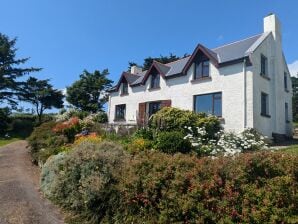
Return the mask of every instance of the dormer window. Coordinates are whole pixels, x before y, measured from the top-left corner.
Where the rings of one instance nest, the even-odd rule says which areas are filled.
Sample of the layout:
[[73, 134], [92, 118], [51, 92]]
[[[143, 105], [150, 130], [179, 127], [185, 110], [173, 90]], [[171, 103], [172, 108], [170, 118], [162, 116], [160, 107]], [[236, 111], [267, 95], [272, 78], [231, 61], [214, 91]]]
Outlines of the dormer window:
[[204, 61], [199, 61], [195, 63], [195, 70], [194, 79], [199, 79], [203, 78], [208, 77], [210, 76], [209, 71], [210, 73], [209, 68], [210, 65], [209, 60], [202, 60]]
[[128, 83], [127, 82], [123, 82], [122, 84], [122, 88], [121, 95], [127, 95], [128, 93]]
[[266, 56], [262, 55], [261, 56], [261, 75], [264, 76], [268, 76], [268, 60]]
[[158, 74], [153, 74], [151, 75], [151, 79], [150, 88], [153, 89], [160, 88], [160, 75]]

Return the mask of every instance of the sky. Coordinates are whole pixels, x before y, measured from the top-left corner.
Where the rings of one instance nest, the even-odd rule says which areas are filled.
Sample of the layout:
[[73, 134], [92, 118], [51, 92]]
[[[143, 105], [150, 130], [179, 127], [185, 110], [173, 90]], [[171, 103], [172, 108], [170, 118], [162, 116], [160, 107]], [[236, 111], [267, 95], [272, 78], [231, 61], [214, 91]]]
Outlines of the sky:
[[187, 53], [192, 53], [198, 43], [212, 48], [263, 32], [263, 18], [270, 13], [275, 13], [282, 23], [283, 47], [287, 62], [292, 73], [297, 75], [298, 69], [298, 0], [209, 0], [149, 0], [44, 0], [0, 0], [0, 32], [7, 35], [11, 38], [17, 37], [18, 58], [30, 57], [29, 62], [25, 65], [44, 68], [41, 72], [31, 74], [40, 79], [50, 79], [55, 88], [64, 89], [78, 79], [81, 72], [85, 69], [89, 71], [109, 69], [111, 80], [117, 81], [122, 71], [127, 70], [128, 62], [132, 61], [142, 64], [144, 58], [150, 56], [154, 57], [171, 53], [181, 56]]

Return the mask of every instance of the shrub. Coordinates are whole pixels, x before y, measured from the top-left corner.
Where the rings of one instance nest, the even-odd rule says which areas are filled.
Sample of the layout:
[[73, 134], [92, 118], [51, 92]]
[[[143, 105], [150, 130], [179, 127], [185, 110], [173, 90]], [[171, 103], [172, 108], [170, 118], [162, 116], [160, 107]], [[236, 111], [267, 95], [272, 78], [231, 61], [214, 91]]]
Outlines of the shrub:
[[164, 107], [152, 116], [152, 119], [149, 126], [156, 130], [163, 131], [183, 131], [186, 126], [189, 127], [193, 127], [196, 123], [198, 118], [197, 114], [191, 111], [178, 109], [179, 108], [169, 107]]
[[181, 154], [172, 156], [156, 152], [150, 152], [136, 155], [128, 168], [120, 186], [122, 202], [115, 214], [118, 222], [133, 223], [295, 223], [297, 219], [297, 173], [298, 157], [276, 153], [241, 154], [236, 160], [228, 157], [213, 160], [209, 158], [200, 159]]
[[172, 131], [170, 132], [162, 132], [158, 133], [157, 138], [155, 143], [155, 147], [156, 149], [166, 153], [171, 153], [171, 154], [179, 152], [184, 153], [190, 152], [191, 148], [191, 146], [190, 142], [186, 139], [184, 139], [184, 134], [181, 132], [176, 131]]
[[84, 142], [87, 142], [94, 143], [94, 144], [102, 142], [102, 137], [98, 136], [95, 134], [89, 134], [91, 135], [82, 136], [78, 137], [74, 142], [74, 145], [79, 145]]
[[98, 144], [87, 142], [83, 142], [82, 144], [78, 145], [66, 156], [65, 161], [62, 165], [62, 169], [57, 178], [55, 186], [50, 195], [53, 200], [60, 205], [78, 214], [86, 219], [90, 223], [99, 223], [107, 217], [111, 217], [114, 211], [117, 207], [120, 196], [116, 187], [119, 181], [120, 177], [124, 175], [123, 170], [126, 165], [128, 157], [121, 147], [113, 143], [105, 142]]
[[10, 111], [8, 107], [4, 108], [0, 108], [0, 135], [4, 135], [7, 131], [10, 120], [9, 115], [10, 115]]
[[52, 130], [56, 133], [65, 135], [67, 137], [68, 141], [69, 142], [73, 142], [75, 138], [75, 135], [80, 132], [82, 127], [81, 126], [80, 121], [78, 117], [73, 117], [68, 120], [63, 122], [60, 122], [55, 125]]
[[95, 122], [100, 123], [107, 123], [108, 121], [108, 117], [107, 113], [103, 112], [99, 112], [95, 114], [94, 118], [93, 118]]
[[129, 152], [134, 154], [135, 153], [147, 150], [152, 148], [152, 142], [150, 140], [142, 138], [133, 138], [132, 142], [128, 144], [127, 149]]
[[56, 183], [56, 181], [61, 170], [62, 170], [62, 166], [64, 162], [66, 156], [65, 153], [59, 153], [59, 154], [51, 156], [46, 162], [42, 168], [40, 182], [40, 187], [43, 193], [48, 197], [50, 197]]
[[149, 140], [153, 140], [153, 130], [149, 128], [141, 128], [139, 129], [135, 132], [133, 136], [137, 138], [141, 138]]
[[50, 155], [55, 154], [59, 152], [58, 148], [63, 145], [67, 142], [67, 139], [62, 135], [58, 135], [52, 131], [56, 124], [56, 123], [52, 121], [50, 122], [44, 123], [42, 124], [38, 127], [36, 127], [28, 139], [28, 144], [29, 142], [31, 156], [34, 163], [42, 162], [42, 163], [46, 161], [46, 160]]

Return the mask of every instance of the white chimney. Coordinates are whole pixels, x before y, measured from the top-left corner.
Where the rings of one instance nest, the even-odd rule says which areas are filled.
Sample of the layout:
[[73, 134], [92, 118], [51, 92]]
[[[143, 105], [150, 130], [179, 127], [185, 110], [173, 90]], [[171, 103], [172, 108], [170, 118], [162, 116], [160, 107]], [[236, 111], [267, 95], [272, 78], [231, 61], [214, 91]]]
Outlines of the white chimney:
[[281, 25], [279, 20], [275, 14], [270, 13], [269, 15], [264, 18], [264, 32], [272, 32], [273, 36], [275, 40], [281, 43]]
[[142, 72], [142, 68], [141, 68], [137, 66], [132, 66], [131, 69], [131, 74], [138, 74]]

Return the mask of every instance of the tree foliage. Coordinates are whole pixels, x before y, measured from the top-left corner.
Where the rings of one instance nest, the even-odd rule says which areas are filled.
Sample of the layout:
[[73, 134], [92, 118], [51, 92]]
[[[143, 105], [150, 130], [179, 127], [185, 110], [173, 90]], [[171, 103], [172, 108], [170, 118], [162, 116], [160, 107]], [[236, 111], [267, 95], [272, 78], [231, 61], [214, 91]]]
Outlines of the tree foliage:
[[[171, 53], [170, 52], [169, 56], [164, 56], [160, 55], [160, 57], [149, 57], [145, 58], [142, 66], [141, 66], [144, 70], [148, 70], [152, 64], [154, 60], [164, 64], [172, 62], [177, 60], [181, 58]], [[129, 71], [132, 66], [137, 65], [138, 67], [137, 63], [133, 62], [129, 62], [129, 66], [128, 69]], [[188, 56], [185, 53], [183, 57]]]
[[16, 79], [22, 76], [31, 72], [37, 71], [41, 70], [38, 68], [25, 68], [19, 67], [28, 61], [28, 58], [16, 59], [16, 52], [17, 50], [15, 46], [16, 42], [16, 38], [10, 39], [5, 35], [0, 33], [0, 102], [5, 101], [14, 104], [16, 104], [14, 97], [21, 84]]
[[291, 77], [292, 81], [293, 93], [292, 104], [293, 116], [293, 120], [297, 122], [298, 120], [298, 78], [294, 77]]
[[111, 87], [112, 81], [109, 79], [107, 77], [109, 73], [107, 69], [106, 69], [101, 72], [97, 70], [91, 73], [86, 70], [80, 75], [80, 79], [74, 82], [71, 86], [67, 87], [67, 93], [66, 100], [75, 107], [84, 111], [95, 112], [103, 110], [103, 106], [107, 101], [106, 90]]
[[33, 77], [29, 77], [27, 81], [22, 83], [22, 87], [20, 90], [19, 95], [19, 99], [26, 102], [30, 103], [35, 106], [35, 109], [38, 116], [39, 122], [40, 122], [43, 114], [46, 109], [58, 108], [62, 108], [63, 106], [63, 99], [64, 97], [61, 91], [53, 88], [54, 87], [50, 84], [48, 79], [44, 80], [39, 80]]

